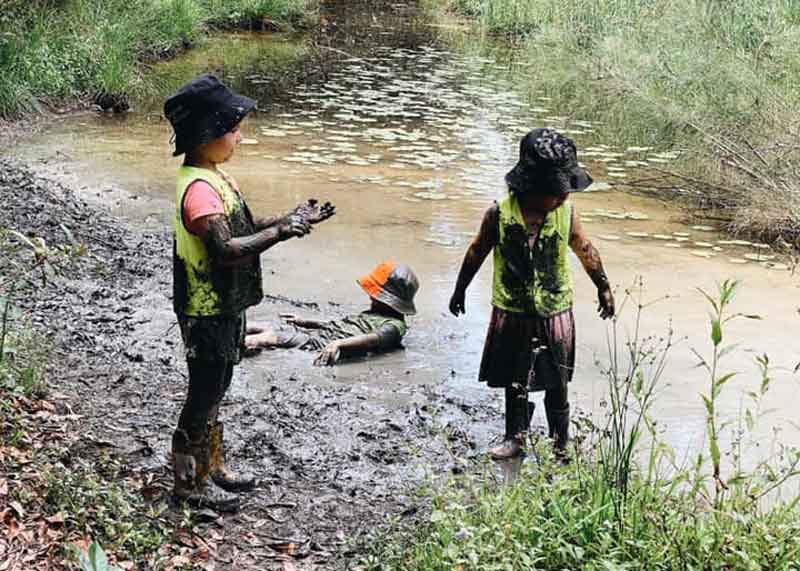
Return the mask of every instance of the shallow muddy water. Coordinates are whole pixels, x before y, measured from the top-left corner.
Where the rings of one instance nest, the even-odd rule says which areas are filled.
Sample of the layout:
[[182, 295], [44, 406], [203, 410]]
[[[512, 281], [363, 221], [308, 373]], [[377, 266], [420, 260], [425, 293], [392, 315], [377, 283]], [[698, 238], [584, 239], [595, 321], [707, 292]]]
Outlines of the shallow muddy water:
[[[699, 395], [709, 384], [692, 351], [709, 355], [707, 305], [697, 288], [714, 291], [716, 282], [732, 277], [743, 282], [733, 310], [763, 316], [763, 320], [735, 320], [725, 328], [725, 341], [741, 343], [740, 349], [726, 358], [722, 369], [742, 372], [724, 388], [720, 408], [725, 418], [736, 418], [747, 402], [742, 393], [760, 382], [753, 357], [767, 352], [775, 366], [772, 389], [762, 408], [775, 410], [760, 423], [761, 450], [768, 449], [773, 427], [780, 427], [779, 442], [800, 445], [800, 434], [792, 425], [799, 378], [790, 371], [800, 358], [797, 333], [800, 328], [800, 281], [767, 249], [732, 242], [708, 228], [687, 226], [669, 203], [626, 193], [616, 185], [674, 157], [657, 149], [617, 149], [592, 123], [572, 117], [554, 101], [525, 97], [515, 91], [508, 75], [510, 52], [468, 56], [437, 39], [437, 29], [415, 20], [401, 8], [377, 14], [362, 6], [340, 7], [334, 3], [325, 15], [328, 32], [314, 49], [301, 38], [251, 35], [222, 36], [181, 60], [156, 69], [170, 84], [204, 70], [215, 71], [260, 101], [260, 110], [245, 123], [243, 143], [226, 169], [236, 177], [255, 212], [283, 211], [310, 196], [335, 202], [339, 214], [306, 238], [283, 244], [264, 255], [265, 291], [271, 296], [314, 302], [320, 307], [297, 310], [310, 315], [336, 316], [368, 305], [354, 280], [385, 258], [409, 263], [420, 276], [419, 315], [412, 319], [405, 351], [323, 370], [311, 367], [312, 355], [299, 352], [265, 352], [243, 364], [248, 382], [233, 389], [243, 396], [268, 394], [267, 378], [290, 377], [360, 385], [366, 398], [399, 403], [426, 398], [421, 386], [445, 382], [454, 397], [470, 402], [493, 398], [501, 411], [501, 395], [478, 384], [476, 378], [489, 311], [491, 260], [487, 262], [468, 292], [467, 315], [457, 319], [447, 314], [447, 304], [465, 248], [478, 228], [484, 209], [505, 194], [503, 175], [514, 163], [518, 138], [532, 127], [551, 124], [577, 139], [583, 162], [598, 183], [595, 191], [575, 195], [573, 200], [602, 255], [620, 305], [626, 288], [642, 277], [645, 300], [660, 300], [644, 309], [640, 328], [646, 335], [663, 336], [671, 326], [679, 343], [673, 348], [655, 410], [666, 439], [678, 449], [678, 458], [694, 453], [704, 442], [704, 409]], [[123, 119], [89, 114], [54, 120], [44, 131], [20, 143], [15, 153], [27, 160], [52, 163], [119, 212], [158, 224], [171, 224], [174, 174], [180, 160], [171, 158], [169, 125], [157, 118], [157, 104], [141, 102], [140, 110]], [[606, 382], [596, 362], [607, 363], [607, 324], [596, 317], [595, 291], [573, 256], [578, 336], [578, 364], [571, 390], [574, 405], [602, 416]], [[249, 313], [252, 321], [277, 323], [276, 312], [288, 304], [270, 298]], [[636, 310], [629, 302], [619, 318], [619, 332], [632, 331]], [[476, 429], [483, 443], [502, 429], [500, 415], [494, 425]], [[304, 70], [302, 77], [287, 78], [296, 64]], [[534, 422], [544, 423], [543, 407], [538, 406]], [[227, 65], [227, 51], [238, 53], [235, 64]]]

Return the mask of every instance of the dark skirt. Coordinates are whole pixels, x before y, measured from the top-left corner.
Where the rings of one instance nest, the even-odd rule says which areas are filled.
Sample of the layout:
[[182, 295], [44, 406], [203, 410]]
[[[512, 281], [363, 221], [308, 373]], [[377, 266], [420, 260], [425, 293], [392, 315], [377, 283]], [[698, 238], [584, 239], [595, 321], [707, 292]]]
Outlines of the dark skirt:
[[493, 307], [480, 367], [479, 380], [491, 387], [505, 387], [515, 384], [527, 386], [530, 391], [544, 390], [566, 385], [572, 378], [575, 360], [575, 337], [574, 316], [571, 308], [548, 318], [542, 318], [535, 315], [511, 312]]

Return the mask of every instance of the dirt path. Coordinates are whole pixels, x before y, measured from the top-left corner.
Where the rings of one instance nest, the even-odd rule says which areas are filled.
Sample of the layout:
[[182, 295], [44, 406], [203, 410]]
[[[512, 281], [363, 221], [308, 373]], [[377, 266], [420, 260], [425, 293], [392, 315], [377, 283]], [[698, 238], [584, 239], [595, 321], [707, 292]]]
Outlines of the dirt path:
[[[367, 399], [358, 385], [314, 384], [278, 367], [269, 371], [269, 396], [253, 399], [236, 391], [235, 384], [247, 382], [246, 374], [237, 373], [231, 394], [222, 407], [234, 466], [256, 473], [261, 481], [255, 493], [247, 495], [242, 513], [206, 524], [221, 540], [215, 560], [217, 569], [253, 569], [284, 568], [283, 554], [290, 550], [296, 568], [345, 568], [356, 559], [359, 540], [394, 517], [410, 516], [419, 508], [413, 492], [430, 476], [461, 468], [462, 459], [474, 455], [475, 439], [459, 427], [500, 420], [494, 407], [467, 405], [447, 395], [447, 381], [436, 388], [417, 387], [403, 405], [389, 406]], [[68, 271], [20, 302], [31, 313], [36, 328], [51, 338], [54, 346], [49, 386], [66, 397], [74, 412], [83, 416], [80, 428], [87, 456], [100, 442], [148, 482], [148, 501], [156, 503], [166, 500], [172, 482], [167, 466], [168, 443], [185, 393], [186, 379], [180, 341], [168, 297], [171, 287], [171, 229], [141, 229], [85, 201], [69, 188], [41, 176], [9, 158], [0, 158], [0, 191], [7, 202], [0, 216], [0, 226], [45, 238], [49, 244], [64, 243], [67, 233], [88, 246], [88, 255], [78, 259]], [[278, 312], [289, 308], [292, 302], [268, 299]], [[260, 363], [269, 368], [269, 355], [262, 355]]]

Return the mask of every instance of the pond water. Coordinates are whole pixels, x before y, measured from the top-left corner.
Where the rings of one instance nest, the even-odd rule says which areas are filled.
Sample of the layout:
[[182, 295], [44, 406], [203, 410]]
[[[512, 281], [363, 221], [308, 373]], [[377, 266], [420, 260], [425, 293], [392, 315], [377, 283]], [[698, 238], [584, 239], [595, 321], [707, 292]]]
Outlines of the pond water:
[[[620, 302], [639, 276], [644, 284], [643, 299], [652, 301], [641, 315], [641, 331], [658, 338], [671, 329], [679, 342], [672, 351], [655, 410], [667, 440], [678, 449], [679, 458], [693, 453], [704, 443], [704, 410], [699, 394], [707, 391], [708, 380], [693, 351], [709, 355], [708, 304], [696, 288], [714, 291], [716, 282], [733, 277], [743, 282], [733, 310], [764, 317], [760, 320], [734, 320], [725, 329], [725, 340], [742, 345], [723, 362], [723, 369], [741, 371], [723, 391], [720, 408], [725, 419], [736, 419], [748, 401], [743, 392], [761, 381], [753, 358], [767, 352], [775, 366], [772, 390], [762, 407], [773, 410], [756, 431], [764, 451], [779, 428], [778, 441], [800, 445], [800, 434], [792, 423], [799, 379], [791, 370], [800, 358], [799, 281], [767, 247], [734, 242], [706, 227], [686, 225], [669, 201], [623, 192], [617, 184], [641, 176], [652, 166], [670, 162], [676, 155], [658, 149], [616, 148], [602, 128], [559, 107], [558, 102], [515, 91], [513, 73], [528, 66], [507, 46], [488, 46], [478, 54], [463, 37], [456, 48], [407, 6], [330, 2], [323, 12], [324, 30], [317, 38], [240, 34], [218, 37], [174, 62], [156, 66], [147, 79], [153, 98], [140, 100], [125, 119], [89, 113], [52, 120], [45, 129], [18, 144], [17, 154], [28, 160], [54, 162], [67, 169], [79, 184], [107, 198], [113, 209], [128, 215], [171, 224], [173, 184], [179, 160], [171, 157], [169, 125], [157, 115], [164, 94], [200, 71], [213, 71], [240, 90], [258, 99], [260, 111], [246, 120], [243, 143], [226, 169], [237, 178], [255, 212], [282, 211], [309, 197], [334, 201], [339, 214], [306, 238], [281, 245], [264, 255], [266, 293], [318, 303], [322, 309], [308, 314], [338, 315], [367, 306], [355, 279], [386, 258], [409, 263], [420, 276], [419, 315], [412, 319], [405, 351], [325, 370], [311, 368], [312, 355], [296, 352], [268, 352], [246, 362], [248, 386], [236, 390], [259, 396], [276, 374], [337, 383], [360, 383], [366, 397], [398, 402], [425, 399], [420, 387], [444, 382], [455, 397], [470, 402], [492, 398], [501, 410], [501, 395], [475, 382], [489, 311], [491, 264], [489, 259], [468, 292], [466, 316], [457, 319], [447, 314], [447, 304], [464, 251], [475, 233], [486, 208], [506, 193], [502, 176], [514, 164], [518, 139], [531, 128], [550, 124], [578, 141], [582, 161], [599, 185], [572, 198], [601, 253]], [[607, 362], [607, 325], [596, 316], [596, 292], [573, 256], [578, 334], [578, 364], [571, 390], [574, 405], [601, 416], [607, 387], [599, 363]], [[617, 322], [621, 337], [633, 330], [637, 311], [629, 302]], [[276, 304], [266, 302], [251, 312], [251, 321], [276, 322]], [[115, 188], [152, 200], [135, 200], [107, 190]], [[485, 427], [485, 438], [502, 430], [499, 416], [496, 426]], [[538, 406], [535, 422], [544, 423], [543, 407]]]

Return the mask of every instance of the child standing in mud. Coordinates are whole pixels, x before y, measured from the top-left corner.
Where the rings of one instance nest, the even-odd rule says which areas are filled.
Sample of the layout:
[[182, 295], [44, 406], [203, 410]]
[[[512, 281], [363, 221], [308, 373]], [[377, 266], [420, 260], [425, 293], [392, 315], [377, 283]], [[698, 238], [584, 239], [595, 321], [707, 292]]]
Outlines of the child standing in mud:
[[614, 316], [614, 299], [598, 252], [584, 232], [574, 206], [567, 198], [570, 193], [585, 190], [593, 180], [578, 164], [574, 142], [551, 129], [535, 129], [521, 139], [518, 164], [506, 175], [509, 195], [486, 211], [478, 234], [466, 252], [449, 306], [452, 315], [465, 314], [465, 292], [490, 251], [494, 250], [493, 307], [478, 379], [505, 392], [505, 439], [489, 452], [494, 459], [511, 458], [521, 453], [532, 412], [528, 399], [528, 391], [544, 390], [548, 428], [557, 455], [564, 461], [569, 437], [570, 411], [567, 389], [573, 374], [575, 355], [575, 335], [573, 311], [573, 289], [568, 260], [568, 247], [574, 251], [597, 289], [600, 316], [604, 319]]
[[368, 352], [385, 352], [400, 348], [408, 327], [404, 316], [416, 314], [416, 309], [413, 300], [419, 286], [417, 277], [409, 266], [386, 261], [374, 268], [372, 272], [356, 281], [370, 298], [371, 304], [368, 310], [338, 320], [324, 321], [304, 318], [294, 315], [282, 316], [295, 328], [275, 330], [249, 326], [244, 347], [251, 352], [263, 348], [296, 348], [309, 351], [320, 351], [314, 363], [320, 366], [333, 366], [343, 357], [362, 355]]
[[333, 206], [309, 201], [285, 215], [262, 218], [253, 217], [235, 181], [218, 166], [231, 158], [240, 139], [240, 123], [256, 104], [254, 100], [234, 93], [213, 76], [203, 75], [186, 84], [165, 102], [164, 111], [174, 130], [176, 147], [173, 156], [186, 155], [177, 177], [173, 285], [173, 303], [184, 342], [189, 375], [188, 394], [172, 439], [172, 459], [174, 475], [174, 496], [197, 507], [208, 507], [221, 511], [236, 511], [240, 502], [233, 492], [251, 490], [255, 483], [253, 477], [233, 473], [225, 466], [223, 450], [223, 424], [217, 420], [220, 404], [231, 382], [234, 365], [238, 364], [246, 326], [245, 310], [262, 301], [262, 276], [259, 254], [281, 242], [308, 234], [313, 225], [334, 215]]

